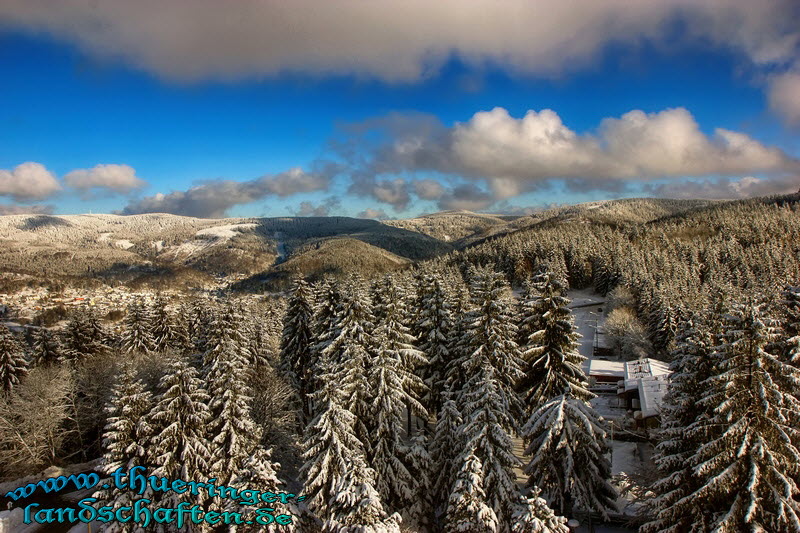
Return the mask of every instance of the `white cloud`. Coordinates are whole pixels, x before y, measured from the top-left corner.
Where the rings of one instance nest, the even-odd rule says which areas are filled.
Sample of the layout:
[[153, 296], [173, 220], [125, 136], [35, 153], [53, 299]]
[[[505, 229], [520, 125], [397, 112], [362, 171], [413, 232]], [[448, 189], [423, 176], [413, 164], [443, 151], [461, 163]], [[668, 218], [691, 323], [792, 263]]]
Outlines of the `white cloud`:
[[[702, 131], [690, 112], [682, 107], [652, 113], [637, 110], [603, 120], [594, 131], [579, 133], [566, 126], [553, 110], [529, 111], [521, 118], [512, 117], [504, 108], [497, 108], [476, 113], [468, 120], [449, 128], [425, 115], [401, 116], [396, 114], [354, 125], [348, 131], [357, 132], [344, 143], [347, 148], [342, 154], [349, 162], [354, 181], [350, 191], [401, 208], [408, 205], [410, 191], [425, 200], [436, 200], [443, 209], [482, 209], [495, 202], [548, 186], [555, 180], [565, 180], [568, 188], [583, 191], [592, 190], [621, 191], [638, 182], [648, 182], [664, 179], [739, 177], [750, 175], [775, 178], [800, 173], [800, 159], [790, 156], [777, 147], [767, 146], [744, 133], [718, 128], [708, 135]], [[414, 174], [420, 172], [437, 172], [451, 181], [472, 180], [482, 182], [486, 188], [457, 186], [449, 190], [439, 181], [430, 179], [406, 180], [402, 178], [381, 180], [385, 175]]]
[[329, 187], [331, 178], [340, 169], [337, 165], [322, 163], [318, 171], [306, 172], [298, 168], [274, 175], [267, 175], [250, 181], [218, 180], [205, 182], [183, 191], [174, 191], [168, 194], [159, 193], [130, 203], [123, 210], [123, 214], [132, 214], [160, 212], [204, 218], [223, 218], [227, 210], [235, 205], [246, 204], [271, 196], [284, 197], [299, 193], [325, 190]]
[[776, 148], [767, 147], [744, 134], [718, 128], [712, 137], [706, 136], [686, 109], [678, 108], [647, 114], [636, 109], [618, 118], [608, 118], [602, 122], [597, 135], [580, 135], [566, 127], [554, 110], [530, 111], [521, 119], [512, 118], [505, 109], [496, 108], [491, 111], [476, 113], [471, 120], [454, 128], [451, 147], [453, 158], [465, 173], [481, 177], [503, 179], [502, 186], [509, 187], [511, 178], [522, 180], [537, 180], [557, 178], [601, 178], [644, 179], [668, 176], [694, 176], [782, 171], [797, 168], [800, 163]]
[[[596, 133], [579, 134], [567, 127], [553, 110], [529, 111], [521, 118], [514, 118], [503, 108], [497, 107], [490, 111], [478, 112], [468, 122], [455, 124], [454, 128], [428, 136], [407, 127], [400, 137], [392, 138], [384, 145], [365, 147], [370, 154], [359, 170], [367, 176], [382, 172], [431, 171], [487, 180], [500, 198], [513, 196], [534, 182], [562, 178], [591, 179], [650, 179], [670, 177], [792, 172], [800, 169], [800, 160], [791, 157], [776, 147], [769, 147], [743, 133], [717, 128], [711, 137], [703, 133], [690, 113], [684, 108], [668, 109], [654, 114], [635, 110], [616, 118], [603, 119]], [[415, 185], [424, 197], [433, 193], [430, 184]]]
[[122, 164], [99, 164], [90, 169], [75, 169], [64, 176], [64, 183], [69, 187], [83, 191], [88, 191], [92, 189], [108, 189], [116, 192], [125, 193], [145, 186], [147, 182], [136, 177], [135, 171], [131, 166]]
[[330, 181], [330, 172], [305, 172], [301, 168], [295, 167], [285, 172], [277, 174], [273, 176], [261, 178], [258, 182], [257, 188], [262, 188], [265, 193], [273, 194], [282, 197], [284, 197], [303, 192], [309, 192], [327, 189]]
[[[270, 75], [290, 71], [320, 74], [351, 73], [393, 81], [415, 81], [436, 70], [452, 54], [478, 67], [488, 62], [526, 73], [549, 74], [577, 68], [591, 62], [608, 43], [636, 44], [644, 39], [671, 46], [695, 42], [733, 49], [757, 65], [787, 61], [796, 53], [798, 38], [797, 3], [792, 0], [761, 2], [750, 0], [662, 0], [655, 2], [620, 0], [506, 0], [499, 9], [495, 0], [404, 0], [369, 2], [358, 0], [323, 2], [317, 0], [220, 2], [216, 0], [106, 0], [99, 2], [88, 0], [4, 0], [0, 5], [0, 23], [50, 33], [73, 42], [95, 56], [124, 59], [137, 66], [167, 78], [184, 81], [213, 78], [236, 78]], [[684, 30], [676, 43], [674, 30], [677, 20]]]
[[295, 215], [299, 217], [325, 217], [330, 215], [332, 210], [338, 208], [340, 205], [340, 199], [336, 197], [329, 197], [320, 204], [316, 205], [308, 201], [302, 201], [295, 211]]
[[768, 97], [771, 109], [787, 123], [795, 125], [800, 125], [800, 72], [789, 72], [772, 77], [770, 81]]
[[16, 201], [27, 201], [47, 198], [60, 190], [61, 186], [54, 176], [41, 163], [27, 162], [19, 165], [12, 171], [0, 169], [0, 196], [9, 196]]
[[414, 193], [420, 198], [426, 200], [433, 200], [441, 198], [445, 192], [443, 185], [438, 181], [431, 179], [422, 179], [414, 182]]
[[357, 218], [365, 218], [382, 220], [388, 218], [384, 210], [380, 209], [368, 208], [358, 213]]
[[9, 215], [32, 214], [52, 214], [54, 211], [54, 206], [50, 205], [43, 205], [39, 204], [33, 205], [18, 205], [0, 204], [0, 215]]
[[682, 199], [738, 199], [796, 192], [800, 186], [800, 177], [786, 177], [766, 179], [747, 176], [739, 179], [717, 178], [696, 181], [692, 180], [647, 186], [645, 190], [652, 196]]

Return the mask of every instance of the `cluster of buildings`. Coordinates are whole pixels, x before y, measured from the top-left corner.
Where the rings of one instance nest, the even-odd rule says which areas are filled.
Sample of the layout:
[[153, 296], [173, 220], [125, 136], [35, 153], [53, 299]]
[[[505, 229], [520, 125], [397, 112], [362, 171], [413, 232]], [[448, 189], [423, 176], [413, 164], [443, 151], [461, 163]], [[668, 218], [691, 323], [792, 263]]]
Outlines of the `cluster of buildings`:
[[632, 361], [612, 361], [600, 359], [591, 359], [589, 366], [589, 376], [593, 381], [596, 387], [615, 392], [618, 400], [618, 407], [622, 408], [631, 413], [637, 427], [648, 428], [658, 426], [661, 406], [669, 384], [670, 369], [668, 363], [650, 358], [645, 358]]

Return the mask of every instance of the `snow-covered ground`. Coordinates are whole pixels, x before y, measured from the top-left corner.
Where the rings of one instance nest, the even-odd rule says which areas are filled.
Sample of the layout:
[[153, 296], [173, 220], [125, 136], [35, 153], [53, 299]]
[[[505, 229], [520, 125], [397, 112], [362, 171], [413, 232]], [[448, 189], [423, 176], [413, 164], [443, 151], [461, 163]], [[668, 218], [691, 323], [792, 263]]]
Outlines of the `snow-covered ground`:
[[604, 343], [602, 330], [606, 317], [605, 298], [590, 289], [568, 291], [567, 296], [571, 301], [570, 305], [578, 332], [581, 336], [579, 351], [586, 359], [583, 366], [584, 371], [588, 376], [590, 362], [593, 357], [593, 348], [596, 336], [599, 330], [598, 344], [603, 347]]
[[255, 228], [258, 224], [250, 223], [239, 223], [237, 224], [232, 224], [216, 226], [202, 229], [196, 232], [196, 236], [207, 236], [225, 240], [233, 238], [243, 231]]

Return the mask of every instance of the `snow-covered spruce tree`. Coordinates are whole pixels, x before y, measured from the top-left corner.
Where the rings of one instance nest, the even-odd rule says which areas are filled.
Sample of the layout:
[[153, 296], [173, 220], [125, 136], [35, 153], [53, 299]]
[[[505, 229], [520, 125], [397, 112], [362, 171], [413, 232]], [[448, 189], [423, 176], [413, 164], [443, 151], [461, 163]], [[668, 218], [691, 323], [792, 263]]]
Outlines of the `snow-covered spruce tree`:
[[464, 450], [460, 460], [464, 462], [469, 454], [475, 455], [481, 462], [483, 469], [483, 487], [486, 492], [487, 504], [491, 506], [502, 530], [506, 531], [511, 513], [511, 504], [519, 496], [514, 469], [521, 464], [513, 452], [513, 441], [506, 429], [515, 425], [511, 417], [508, 400], [503, 391], [495, 369], [485, 355], [481, 357], [479, 353], [468, 364], [467, 373], [471, 376], [462, 395], [464, 406], [462, 410], [464, 420], [458, 431]]
[[435, 518], [433, 498], [431, 490], [432, 459], [428, 450], [428, 439], [425, 434], [419, 434], [412, 438], [407, 450], [405, 460], [413, 481], [411, 504], [404, 513], [404, 522], [412, 524], [420, 531], [432, 531]]
[[783, 308], [784, 314], [782, 322], [782, 327], [784, 335], [783, 345], [783, 350], [786, 358], [797, 366], [800, 366], [800, 288], [796, 287], [787, 287], [783, 292]]
[[[270, 451], [259, 446], [243, 463], [231, 485], [240, 488], [256, 488], [262, 491], [269, 491], [274, 493], [281, 492], [282, 484], [277, 476], [278, 464], [271, 460]], [[229, 526], [231, 532], [244, 533], [266, 532], [273, 533], [297, 531], [297, 524], [295, 520], [291, 525], [272, 525], [268, 526], [255, 524], [246, 524], [235, 526]], [[227, 511], [234, 511], [246, 515], [263, 506], [261, 502], [253, 506], [239, 505], [237, 501], [227, 500], [225, 507]], [[281, 507], [279, 511], [292, 515], [296, 520], [302, 513], [296, 504], [290, 503]]]
[[479, 458], [473, 454], [467, 454], [459, 470], [448, 502], [446, 520], [446, 530], [461, 533], [491, 533], [501, 531], [500, 523], [493, 509], [487, 502], [487, 494], [483, 486], [483, 466]]
[[209, 467], [212, 473], [219, 483], [227, 485], [238, 476], [246, 460], [254, 455], [261, 439], [261, 428], [254, 423], [250, 412], [251, 392], [247, 378], [248, 370], [247, 361], [237, 350], [230, 339], [223, 350], [214, 354], [214, 359], [209, 362], [210, 368], [206, 380], [210, 398], [209, 403], [211, 418], [208, 428], [210, 439], [209, 445], [211, 456]]
[[320, 389], [313, 393], [315, 405], [318, 406], [318, 413], [304, 433], [303, 454], [304, 463], [301, 469], [300, 476], [303, 481], [309, 507], [323, 522], [332, 517], [331, 503], [338, 491], [341, 481], [352, 467], [351, 461], [356, 460], [364, 463], [364, 454], [363, 445], [356, 436], [353, 429], [355, 416], [342, 405], [343, 399], [334, 376], [328, 372], [319, 375]]
[[209, 339], [209, 334], [210, 324], [212, 319], [211, 312], [206, 302], [201, 300], [194, 300], [191, 305], [187, 323], [189, 338], [194, 348], [194, 352], [198, 354], [202, 354], [208, 349], [206, 345]]
[[569, 529], [566, 524], [567, 518], [556, 515], [548, 505], [545, 499], [540, 496], [541, 491], [538, 487], [534, 487], [530, 496], [520, 495], [519, 499], [514, 503], [514, 510], [511, 520], [511, 533], [569, 533]]
[[339, 285], [331, 279], [326, 277], [320, 282], [314, 285], [313, 289], [314, 295], [314, 313], [312, 323], [312, 330], [314, 342], [311, 351], [312, 360], [310, 364], [311, 372], [311, 390], [317, 390], [317, 376], [323, 373], [316, 368], [326, 365], [324, 356], [322, 352], [329, 343], [335, 334], [334, 325], [342, 298], [342, 294]]
[[369, 454], [370, 464], [376, 473], [375, 486], [387, 507], [398, 511], [413, 503], [414, 481], [405, 461], [406, 448], [402, 440], [403, 432], [403, 418], [407, 406], [420, 416], [426, 416], [425, 410], [417, 399], [417, 393], [424, 387], [420, 379], [407, 368], [405, 360], [419, 354], [408, 342], [411, 338], [398, 320], [398, 315], [394, 306], [387, 304], [384, 308], [384, 320], [375, 330], [377, 353], [369, 362], [368, 377], [372, 407], [368, 413], [369, 417], [366, 421], [370, 439]]
[[325, 365], [329, 365], [345, 401], [344, 405], [355, 417], [354, 431], [369, 455], [371, 437], [367, 425], [372, 416], [371, 400], [373, 396], [367, 371], [371, 364], [375, 344], [372, 335], [374, 327], [370, 301], [360, 279], [351, 279], [342, 292], [342, 300], [339, 304], [332, 328], [332, 333], [321, 353]]
[[578, 351], [578, 336], [563, 284], [552, 272], [544, 272], [533, 282], [536, 293], [531, 306], [527, 309], [532, 315], [522, 319], [536, 320], [539, 328], [528, 337], [523, 354], [525, 362], [524, 370], [525, 374], [518, 384], [529, 416], [541, 405], [550, 399], [564, 394], [569, 390], [572, 396], [586, 402], [595, 396], [587, 390], [588, 382], [581, 366], [585, 359]]
[[711, 325], [698, 314], [689, 318], [677, 333], [675, 349], [672, 354], [670, 385], [661, 410], [662, 428], [660, 432], [655, 460], [662, 478], [651, 487], [656, 496], [650, 503], [654, 519], [642, 527], [642, 533], [678, 533], [686, 531], [705, 531], [710, 529], [711, 519], [711, 510], [701, 502], [685, 498], [701, 487], [704, 480], [695, 474], [691, 459], [704, 442], [697, 433], [690, 436], [690, 428], [701, 425], [711, 432], [708, 422], [714, 410], [700, 403], [706, 391], [706, 380], [717, 374], [718, 358], [714, 351], [714, 341]]
[[443, 402], [442, 395], [446, 389], [446, 376], [447, 366], [451, 360], [452, 348], [455, 330], [455, 320], [453, 316], [451, 303], [443, 285], [441, 278], [437, 274], [430, 276], [425, 276], [418, 300], [417, 319], [414, 330], [418, 340], [418, 347], [425, 355], [428, 363], [422, 369], [423, 380], [428, 389], [422, 400], [423, 405], [432, 413], [438, 412]]
[[158, 296], [154, 302], [150, 311], [152, 327], [153, 347], [154, 351], [162, 353], [170, 349], [173, 349], [180, 353], [186, 353], [189, 349], [189, 343], [188, 332], [185, 327], [185, 323], [168, 311], [166, 299], [162, 296]]
[[424, 353], [416, 348], [417, 339], [412, 335], [407, 323], [409, 312], [406, 291], [395, 277], [388, 275], [381, 280], [376, 294], [379, 300], [374, 303], [381, 319], [376, 320], [376, 326], [373, 332], [375, 350], [387, 355], [399, 363], [400, 379], [406, 403], [408, 416], [407, 432], [412, 434], [411, 417], [412, 413], [426, 420], [428, 413], [419, 400], [427, 393], [427, 388], [419, 375], [428, 362]]
[[63, 346], [65, 359], [73, 359], [103, 353], [109, 349], [109, 336], [100, 323], [98, 318], [92, 308], [87, 306], [74, 311], [65, 329]]
[[21, 378], [27, 373], [29, 365], [23, 349], [21, 345], [14, 337], [10, 330], [5, 326], [0, 324], [0, 392], [7, 394], [19, 383]]
[[[107, 409], [108, 417], [103, 436], [103, 454], [99, 469], [105, 475], [110, 477], [120, 467], [126, 472], [135, 466], [146, 466], [147, 444], [150, 434], [145, 418], [152, 407], [152, 396], [143, 383], [137, 380], [132, 369], [125, 369], [120, 375], [113, 391], [111, 400]], [[136, 498], [135, 493], [126, 489], [120, 490], [112, 488], [101, 490], [94, 494], [102, 503], [116, 508], [131, 505]], [[134, 532], [145, 531], [140, 525], [117, 522], [110, 522], [104, 527], [106, 532]]]
[[[178, 359], [171, 363], [166, 374], [161, 378], [157, 391], [158, 395], [156, 403], [145, 418], [146, 423], [151, 426], [152, 436], [149, 442], [147, 462], [155, 468], [151, 474], [170, 479], [197, 480], [206, 480], [211, 477], [208, 426], [210, 419], [210, 412], [208, 406], [209, 397], [195, 369], [182, 359]], [[192, 499], [191, 493], [179, 494], [171, 492], [164, 495], [158, 502], [165, 506], [174, 507], [183, 500], [202, 504], [205, 498], [200, 494]]]
[[62, 356], [62, 348], [58, 337], [46, 328], [42, 327], [35, 330], [33, 338], [32, 353], [32, 362], [33, 366], [46, 366], [55, 364], [61, 360]]
[[685, 498], [716, 512], [712, 529], [721, 533], [745, 531], [800, 531], [800, 491], [795, 481], [800, 473], [800, 402], [796, 396], [800, 387], [800, 370], [789, 364], [780, 356], [767, 351], [775, 339], [775, 322], [766, 315], [763, 304], [750, 302], [735, 305], [726, 320], [723, 343], [719, 348], [721, 374], [706, 380], [707, 391], [700, 405], [714, 408], [714, 417], [705, 424], [691, 430], [688, 435], [704, 437], [710, 429], [712, 437], [703, 444], [691, 460], [695, 473], [702, 479], [701, 488]]
[[230, 304], [221, 309], [211, 309], [210, 316], [209, 330], [205, 344], [206, 349], [202, 356], [201, 375], [207, 376], [214, 362], [219, 360], [223, 353], [228, 350], [240, 357], [245, 357], [247, 349], [244, 342], [244, 338], [240, 332], [241, 320], [234, 306]]
[[513, 306], [508, 285], [503, 275], [486, 268], [474, 269], [470, 286], [472, 309], [463, 316], [462, 335], [458, 342], [456, 359], [451, 360], [447, 373], [448, 385], [455, 394], [464, 394], [468, 389], [464, 386], [477, 375], [475, 371], [482, 369], [482, 364], [475, 362], [486, 360], [495, 371], [493, 378], [497, 380], [501, 397], [510, 414], [508, 418], [509, 424], [506, 429], [513, 430], [515, 426], [512, 421], [521, 417], [522, 406], [515, 390], [517, 382], [523, 375], [521, 369], [522, 363], [520, 350], [516, 342], [517, 329], [513, 314]]
[[397, 512], [388, 517], [382, 504], [380, 496], [372, 484], [376, 473], [367, 466], [362, 457], [357, 455], [349, 458], [347, 469], [339, 479], [334, 494], [329, 503], [329, 516], [323, 526], [323, 533], [400, 533], [401, 518]]
[[453, 394], [446, 393], [444, 402], [438, 414], [431, 447], [432, 463], [433, 467], [431, 472], [434, 477], [432, 483], [434, 505], [438, 515], [445, 515], [451, 489], [455, 480], [459, 465], [458, 460], [458, 450], [462, 449], [463, 443], [459, 430], [463, 421], [455, 402], [452, 398]]
[[550, 400], [533, 413], [521, 431], [521, 435], [528, 444], [525, 454], [532, 457], [523, 470], [529, 476], [528, 485], [541, 487], [548, 499], [552, 501], [561, 514], [567, 516], [572, 512], [572, 503], [585, 510], [597, 511], [606, 517], [609, 510], [614, 510], [617, 493], [608, 480], [611, 476], [611, 464], [607, 455], [609, 450], [606, 440], [606, 431], [602, 420], [585, 401], [572, 397], [568, 393]]
[[152, 351], [155, 346], [153, 334], [153, 323], [149, 308], [143, 302], [134, 302], [128, 306], [124, 324], [125, 328], [122, 339], [122, 346], [125, 351], [129, 353], [136, 352], [146, 353]]
[[517, 341], [524, 355], [524, 350], [528, 343], [530, 336], [541, 329], [541, 321], [542, 317], [538, 308], [540, 301], [540, 295], [534, 282], [537, 277], [529, 277], [524, 279], [522, 293], [517, 305], [518, 321]]
[[676, 311], [672, 306], [668, 298], [659, 293], [657, 293], [654, 299], [648, 323], [650, 329], [653, 346], [660, 354], [671, 349], [677, 326]]
[[294, 280], [284, 319], [280, 350], [280, 369], [294, 388], [300, 402], [303, 426], [309, 421], [311, 414], [308, 397], [312, 375], [313, 322], [313, 294], [309, 285], [301, 276]]

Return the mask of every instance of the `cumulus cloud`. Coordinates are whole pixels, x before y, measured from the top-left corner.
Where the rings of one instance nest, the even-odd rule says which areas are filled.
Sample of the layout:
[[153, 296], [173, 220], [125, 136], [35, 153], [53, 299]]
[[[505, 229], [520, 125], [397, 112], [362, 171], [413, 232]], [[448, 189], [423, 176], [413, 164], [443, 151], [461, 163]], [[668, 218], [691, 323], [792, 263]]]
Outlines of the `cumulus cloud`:
[[493, 204], [500, 198], [497, 193], [485, 191], [473, 183], [459, 184], [449, 189], [439, 182], [431, 179], [424, 179], [413, 182], [414, 191], [419, 198], [426, 200], [435, 200], [440, 210], [481, 210]]
[[768, 96], [771, 109], [786, 122], [793, 125], [800, 125], [800, 72], [789, 72], [771, 77]]
[[140, 199], [131, 203], [123, 209], [122, 214], [134, 214], [160, 212], [204, 218], [223, 218], [227, 210], [236, 205], [251, 203], [270, 196], [286, 197], [294, 194], [328, 189], [332, 176], [338, 171], [338, 165], [322, 164], [317, 171], [307, 172], [297, 168], [274, 175], [269, 175], [247, 181], [222, 180], [208, 181], [195, 186], [185, 191], [174, 191], [168, 194], [160, 193]]
[[147, 182], [138, 178], [134, 170], [131, 166], [123, 164], [99, 164], [90, 169], [75, 169], [64, 176], [64, 183], [69, 187], [85, 192], [94, 189], [105, 189], [116, 192], [126, 193], [145, 186]]
[[295, 211], [296, 216], [303, 217], [322, 217], [329, 216], [332, 210], [340, 206], [340, 200], [336, 197], [329, 197], [320, 204], [316, 205], [308, 201], [302, 201]]
[[9, 196], [16, 201], [40, 200], [51, 196], [60, 190], [61, 186], [54, 176], [43, 165], [33, 162], [26, 162], [15, 167], [12, 171], [0, 169], [0, 196]]
[[0, 204], [0, 215], [9, 215], [32, 214], [52, 214], [54, 211], [54, 206], [50, 205], [43, 205], [39, 204], [35, 205], [20, 205]]
[[650, 2], [575, 0], [507, 0], [499, 10], [494, 0], [409, 0], [386, 2], [296, 0], [292, 2], [262, 1], [220, 2], [216, 0], [138, 0], [106, 0], [99, 2], [88, 0], [6, 0], [0, 4], [0, 23], [49, 33], [75, 43], [90, 54], [106, 58], [119, 58], [163, 77], [181, 81], [220, 78], [228, 79], [269, 75], [290, 71], [317, 74], [357, 74], [389, 81], [413, 82], [437, 70], [452, 54], [472, 65], [496, 64], [518, 72], [551, 74], [590, 63], [609, 42], [628, 44], [644, 40], [675, 45], [675, 21], [683, 30], [677, 42], [702, 42], [734, 50], [755, 65], [784, 61], [797, 51], [797, 3], [792, 0], [757, 2], [750, 0], [665, 0]]
[[377, 180], [374, 175], [357, 172], [353, 177], [349, 191], [360, 196], [370, 196], [379, 201], [393, 206], [397, 210], [402, 210], [406, 208], [411, 200], [409, 185], [407, 181], [402, 178], [398, 178], [386, 180]]
[[693, 180], [655, 185], [649, 184], [644, 188], [652, 196], [681, 199], [739, 199], [757, 196], [766, 196], [776, 194], [785, 194], [796, 192], [800, 186], [800, 177], [796, 176], [767, 179], [748, 176], [738, 179], [723, 178], [700, 180]]
[[[478, 113], [468, 120], [448, 128], [428, 116], [401, 117], [394, 115], [358, 125], [364, 128], [375, 128], [372, 138], [355, 126], [357, 134], [344, 143], [349, 149], [342, 154], [354, 168], [354, 183], [351, 191], [400, 208], [408, 204], [410, 191], [425, 200], [435, 200], [444, 209], [477, 209], [548, 185], [555, 180], [565, 180], [570, 189], [621, 191], [636, 182], [667, 178], [734, 177], [749, 175], [781, 176], [800, 172], [800, 161], [777, 148], [765, 145], [744, 133], [718, 128], [710, 136], [703, 132], [689, 111], [683, 108], [668, 109], [654, 113], [633, 110], [619, 117], [606, 118], [590, 133], [577, 133], [564, 124], [558, 114], [553, 110], [529, 111], [521, 118], [512, 117], [505, 109], [499, 107]], [[383, 174], [412, 174], [418, 172], [433, 172], [474, 182], [448, 190], [437, 180], [423, 179], [409, 182], [402, 178], [384, 179]], [[474, 184], [482, 181], [486, 190]]]
[[435, 200], [441, 198], [445, 192], [444, 186], [438, 181], [431, 179], [422, 179], [414, 182], [414, 193], [420, 198], [426, 200]]
[[687, 109], [677, 108], [649, 114], [638, 110], [631, 111], [618, 118], [606, 118], [601, 124], [597, 134], [580, 135], [565, 126], [553, 110], [530, 111], [522, 118], [512, 118], [504, 108], [496, 108], [490, 111], [476, 113], [468, 123], [456, 125], [453, 131], [451, 149], [453, 158], [465, 173], [475, 176], [536, 180], [556, 178], [654, 178], [666, 176], [733, 174], [781, 171], [798, 167], [799, 161], [791, 158], [779, 149], [766, 146], [744, 134], [720, 128], [710, 137], [701, 132], [697, 123]]
[[368, 208], [358, 213], [357, 218], [363, 218], [383, 220], [387, 219], [388, 217], [384, 210], [380, 209]]
[[469, 183], [456, 186], [453, 190], [445, 194], [438, 200], [438, 204], [441, 209], [448, 210], [462, 210], [475, 211], [487, 208], [498, 200], [496, 197], [490, 193], [481, 189], [474, 184]]

